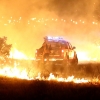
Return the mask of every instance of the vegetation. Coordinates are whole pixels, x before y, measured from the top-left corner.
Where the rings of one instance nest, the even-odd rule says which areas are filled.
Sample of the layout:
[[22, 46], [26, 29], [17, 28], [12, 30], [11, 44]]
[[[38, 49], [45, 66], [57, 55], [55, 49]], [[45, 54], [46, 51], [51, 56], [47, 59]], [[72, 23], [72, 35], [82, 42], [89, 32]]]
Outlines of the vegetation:
[[5, 37], [0, 37], [0, 60], [4, 60], [9, 57], [11, 48], [12, 46], [12, 44], [7, 44], [7, 37], [3, 36]]

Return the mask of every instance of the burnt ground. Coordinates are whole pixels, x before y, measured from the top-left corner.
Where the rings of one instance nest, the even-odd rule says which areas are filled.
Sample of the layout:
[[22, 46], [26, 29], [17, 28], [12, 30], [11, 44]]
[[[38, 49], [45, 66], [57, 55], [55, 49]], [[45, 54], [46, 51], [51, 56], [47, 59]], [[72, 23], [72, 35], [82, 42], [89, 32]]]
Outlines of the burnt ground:
[[[14, 78], [0, 77], [0, 100], [20, 100], [18, 99], [25, 100], [35, 99], [42, 100], [68, 100], [72, 99], [89, 100], [93, 100], [100, 99], [100, 84], [88, 83], [82, 83], [78, 84], [71, 82], [66, 83], [66, 82], [48, 81], [30, 80], [23, 80]], [[89, 77], [93, 75], [94, 76], [98, 76], [99, 74], [99, 70], [100, 64], [79, 64], [81, 65], [77, 66], [77, 77], [80, 73], [79, 74], [79, 69], [81, 73], [82, 71], [82, 75], [85, 71], [87, 74], [85, 74], [82, 76], [88, 75]], [[84, 69], [84, 72], [83, 72], [83, 69]], [[92, 73], [92, 74], [90, 73], [91, 71]], [[95, 71], [94, 69], [95, 66]]]
[[18, 99], [27, 100], [33, 99], [44, 100], [59, 100], [74, 99], [78, 99], [82, 100], [80, 99], [86, 100], [84, 99], [92, 100], [96, 100], [98, 97], [100, 100], [100, 86], [99, 84], [97, 85], [91, 83], [83, 84], [85, 83], [80, 84], [70, 83], [59, 82], [51, 81], [40, 81], [36, 80], [34, 81], [22, 80], [16, 79], [4, 78], [0, 78], [0, 100], [20, 100]]

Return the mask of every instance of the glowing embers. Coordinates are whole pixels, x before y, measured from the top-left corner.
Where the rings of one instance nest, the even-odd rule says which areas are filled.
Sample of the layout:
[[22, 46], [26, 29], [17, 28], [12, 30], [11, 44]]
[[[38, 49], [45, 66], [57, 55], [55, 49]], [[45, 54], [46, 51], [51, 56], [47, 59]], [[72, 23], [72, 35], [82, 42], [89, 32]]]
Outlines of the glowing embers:
[[68, 76], [67, 78], [59, 77], [55, 77], [51, 72], [50, 75], [48, 78], [48, 80], [54, 80], [62, 82], [68, 82], [81, 83], [85, 83], [89, 82], [89, 80], [82, 78], [83, 79], [78, 78], [80, 79], [77, 78], [74, 78], [73, 74], [72, 76]]

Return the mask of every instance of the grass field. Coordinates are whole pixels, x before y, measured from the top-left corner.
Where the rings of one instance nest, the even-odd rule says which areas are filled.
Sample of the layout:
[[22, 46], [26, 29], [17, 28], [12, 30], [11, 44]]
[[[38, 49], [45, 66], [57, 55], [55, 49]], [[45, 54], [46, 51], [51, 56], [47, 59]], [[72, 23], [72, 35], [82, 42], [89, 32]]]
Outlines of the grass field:
[[[90, 82], [86, 83], [82, 83], [66, 82], [59, 82], [56, 80], [52, 80], [48, 81], [44, 80], [29, 80], [14, 78], [10, 78], [6, 76], [0, 76], [0, 100], [20, 100], [18, 99], [25, 100], [59, 100], [70, 100], [74, 99], [85, 100], [95, 100], [99, 98], [100, 100], [100, 83]], [[91, 79], [96, 78], [100, 79], [100, 63], [93, 64], [89, 63], [90, 64], [79, 64], [76, 68], [75, 66], [68, 71], [67, 76], [69, 76], [73, 75], [78, 78], [89, 78]], [[32, 70], [32, 66], [31, 69], [31, 71], [35, 72]], [[27, 68], [28, 70], [28, 67], [24, 67]], [[23, 67], [25, 66], [23, 65], [22, 65]], [[29, 67], [30, 69], [30, 66]]]
[[38, 100], [36, 99], [41, 100], [63, 100], [76, 99], [74, 100], [78, 99], [83, 100], [81, 99], [86, 100], [96, 100], [98, 97], [100, 100], [100, 84], [86, 83], [81, 83], [77, 84], [72, 82], [63, 82], [51, 81], [47, 81], [31, 80], [23, 80], [14, 78], [0, 77], [0, 100], [20, 100], [18, 99], [24, 100], [28, 100], [32, 99], [33, 100], [33, 99]]

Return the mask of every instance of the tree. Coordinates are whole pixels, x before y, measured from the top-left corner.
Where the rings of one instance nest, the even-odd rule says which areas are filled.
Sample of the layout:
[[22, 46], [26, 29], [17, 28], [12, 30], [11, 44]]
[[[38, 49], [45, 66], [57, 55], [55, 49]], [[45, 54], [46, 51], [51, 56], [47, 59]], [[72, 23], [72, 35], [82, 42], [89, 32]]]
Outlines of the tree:
[[11, 48], [12, 46], [12, 44], [8, 44], [6, 43], [7, 41], [7, 37], [3, 36], [5, 37], [0, 37], [0, 59], [4, 59], [9, 57]]

